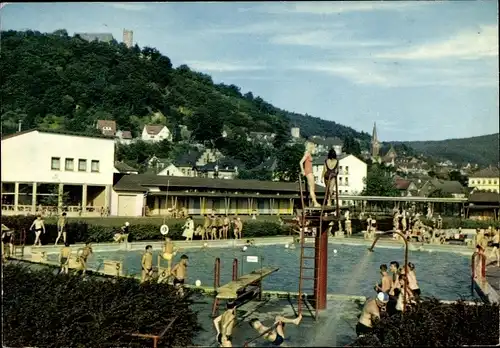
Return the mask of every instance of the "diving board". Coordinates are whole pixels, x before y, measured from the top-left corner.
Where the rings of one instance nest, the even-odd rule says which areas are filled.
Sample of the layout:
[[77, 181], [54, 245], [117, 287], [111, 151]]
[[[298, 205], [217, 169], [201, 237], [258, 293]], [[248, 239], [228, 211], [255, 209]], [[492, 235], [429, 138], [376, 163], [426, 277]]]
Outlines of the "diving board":
[[260, 282], [266, 277], [279, 270], [279, 268], [269, 267], [263, 267], [241, 277], [217, 289], [216, 299], [224, 299], [226, 300], [237, 299], [240, 295], [237, 293], [248, 286], [255, 285]]

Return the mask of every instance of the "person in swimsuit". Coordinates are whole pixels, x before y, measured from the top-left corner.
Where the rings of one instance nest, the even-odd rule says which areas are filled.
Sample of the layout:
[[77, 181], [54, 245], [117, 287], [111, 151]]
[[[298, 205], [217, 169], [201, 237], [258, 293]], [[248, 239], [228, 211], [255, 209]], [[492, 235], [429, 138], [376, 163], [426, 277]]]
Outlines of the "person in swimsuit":
[[216, 240], [217, 238], [217, 220], [214, 214], [212, 212], [212, 214], [209, 219], [210, 219], [210, 223], [211, 237], [212, 240]]
[[68, 274], [69, 272], [69, 262], [71, 255], [71, 250], [69, 242], [65, 242], [64, 247], [61, 249], [59, 259], [61, 267], [60, 272], [58, 273], [63, 273]]
[[302, 319], [301, 313], [297, 318], [293, 319], [286, 318], [278, 315], [275, 319], [274, 324], [271, 328], [265, 326], [257, 319], [251, 319], [249, 322], [250, 326], [256, 330], [261, 336], [275, 346], [279, 346], [283, 343], [285, 339], [284, 328], [286, 323], [290, 323], [294, 324], [298, 326]]
[[317, 201], [315, 191], [315, 181], [313, 172], [312, 159], [312, 152], [314, 152], [315, 147], [314, 143], [306, 142], [306, 149], [304, 155], [299, 163], [302, 175], [306, 177], [309, 189], [310, 196], [313, 203], [314, 207], [322, 207]]
[[12, 251], [10, 247], [13, 242], [13, 232], [7, 229], [7, 227], [4, 231], [3, 226], [5, 225], [2, 225], [2, 235], [1, 239], [2, 247], [2, 260], [7, 262], [7, 258], [12, 256]]
[[407, 277], [408, 281], [408, 287], [411, 291], [412, 293], [415, 297], [419, 297], [421, 295], [421, 291], [418, 284], [415, 271], [415, 265], [409, 261], [408, 266], [408, 273]]
[[242, 237], [242, 232], [243, 224], [240, 218], [239, 217], [235, 217], [234, 220], [234, 231], [233, 231], [235, 239], [241, 239]]
[[327, 188], [328, 193], [327, 198], [327, 206], [332, 206], [332, 200], [336, 193], [337, 178], [338, 172], [338, 164], [337, 155], [334, 149], [330, 149], [328, 153], [327, 158], [324, 163], [322, 175], [322, 181], [328, 189]]
[[236, 319], [236, 302], [228, 302], [226, 306], [226, 311], [221, 315], [214, 319], [213, 322], [217, 332], [217, 341], [221, 347], [232, 347], [232, 331], [234, 327]]
[[35, 219], [30, 227], [30, 230], [34, 230], [35, 234], [35, 241], [33, 245], [35, 247], [38, 243], [38, 247], [42, 245], [40, 239], [41, 233], [45, 234], [45, 229], [44, 220], [43, 220], [41, 215], [38, 215], [36, 219]]
[[153, 263], [152, 250], [152, 246], [148, 244], [145, 248], [145, 252], [142, 257], [141, 264], [142, 268], [141, 277], [141, 282], [144, 282], [151, 279], [153, 272]]
[[60, 238], [63, 237], [63, 241], [65, 244], [67, 235], [66, 232], [66, 225], [67, 223], [66, 212], [63, 212], [61, 216], [59, 218], [57, 222], [58, 235], [55, 242], [55, 245], [57, 245]]
[[222, 226], [223, 237], [224, 239], [228, 239], [228, 234], [230, 222], [230, 220], [227, 214], [226, 214], [223, 219], [223, 228]]
[[388, 293], [390, 290], [392, 285], [392, 281], [391, 277], [388, 273], [387, 265], [386, 264], [382, 264], [381, 266], [380, 264], [381, 283], [379, 284], [375, 284], [375, 290], [377, 293], [381, 292]]
[[84, 276], [86, 272], [87, 261], [90, 256], [93, 252], [90, 242], [86, 242], [84, 248], [78, 250], [77, 253], [77, 258], [79, 261], [81, 266], [82, 272], [82, 276]]
[[369, 334], [373, 331], [373, 325], [376, 320], [380, 320], [381, 312], [386, 312], [386, 306], [389, 300], [389, 296], [383, 292], [378, 292], [376, 299], [368, 299], [365, 303], [361, 314], [355, 330], [358, 337], [363, 336]]
[[494, 233], [492, 240], [492, 248], [493, 248], [490, 255], [488, 256], [491, 258], [494, 256], [496, 256], [497, 266], [500, 267], [500, 230], [498, 229], [492, 233]]
[[172, 264], [172, 260], [173, 258], [176, 254], [178, 250], [178, 249], [174, 244], [171, 238], [167, 237], [164, 244], [163, 249], [163, 255], [162, 253], [163, 258], [167, 261], [167, 273], [170, 274]]
[[172, 277], [173, 275], [173, 285], [179, 289], [179, 293], [182, 297], [183, 293], [182, 288], [185, 282], [185, 280], [187, 273], [188, 259], [189, 259], [187, 255], [183, 254], [180, 259], [180, 262], [175, 265], [172, 269], [171, 272]]

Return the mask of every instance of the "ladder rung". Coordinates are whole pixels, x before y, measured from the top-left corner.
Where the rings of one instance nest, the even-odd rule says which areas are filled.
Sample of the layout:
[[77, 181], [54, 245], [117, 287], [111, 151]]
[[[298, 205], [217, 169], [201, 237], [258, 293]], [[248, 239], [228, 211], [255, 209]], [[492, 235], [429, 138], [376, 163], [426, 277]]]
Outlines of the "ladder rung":
[[303, 281], [304, 280], [314, 280], [317, 278], [313, 277], [301, 277]]
[[307, 249], [316, 249], [316, 246], [302, 246], [302, 248]]
[[302, 267], [302, 270], [314, 270], [317, 268], [313, 267]]
[[316, 257], [315, 256], [311, 257], [305, 256], [301, 258], [306, 259], [315, 259]]

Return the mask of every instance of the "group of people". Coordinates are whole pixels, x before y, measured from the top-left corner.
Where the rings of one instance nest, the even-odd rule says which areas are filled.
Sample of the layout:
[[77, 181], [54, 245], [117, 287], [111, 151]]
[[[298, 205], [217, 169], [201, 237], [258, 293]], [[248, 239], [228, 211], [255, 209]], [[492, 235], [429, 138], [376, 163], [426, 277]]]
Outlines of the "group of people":
[[240, 217], [235, 216], [231, 219], [228, 215], [216, 215], [213, 213], [209, 215], [205, 215], [203, 225], [199, 225], [194, 231], [194, 223], [191, 217], [188, 217], [185, 225], [183, 235], [188, 240], [193, 240], [193, 235], [198, 236], [203, 240], [213, 240], [228, 239], [231, 228], [235, 240], [236, 239], [241, 239], [242, 237], [243, 223]]
[[375, 297], [367, 299], [364, 305], [363, 309], [356, 327], [356, 334], [359, 336], [370, 334], [373, 330], [375, 322], [380, 319], [382, 315], [394, 315], [404, 312], [407, 306], [411, 304], [416, 298], [420, 297], [421, 293], [416, 276], [414, 264], [409, 262], [407, 266], [400, 267], [398, 261], [392, 261], [388, 268], [386, 264], [379, 265], [381, 281], [375, 285], [374, 289], [377, 294]]
[[[88, 258], [93, 254], [92, 246], [90, 242], [86, 242], [83, 248], [78, 248], [76, 256], [76, 261], [79, 265], [79, 269], [82, 273], [82, 277], [86, 274]], [[65, 274], [69, 274], [70, 260], [71, 260], [72, 250], [68, 241], [64, 241], [64, 245], [61, 249], [59, 254], [59, 258], [60, 268], [59, 273]]]

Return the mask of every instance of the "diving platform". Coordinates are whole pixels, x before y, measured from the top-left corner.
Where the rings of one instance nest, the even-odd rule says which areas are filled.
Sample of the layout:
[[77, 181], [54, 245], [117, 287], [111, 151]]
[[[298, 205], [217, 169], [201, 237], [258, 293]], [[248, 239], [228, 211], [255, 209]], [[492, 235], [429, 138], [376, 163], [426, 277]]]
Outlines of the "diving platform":
[[241, 296], [239, 292], [249, 286], [253, 286], [257, 285], [265, 278], [273, 273], [277, 272], [280, 268], [270, 267], [263, 267], [252, 272], [248, 274], [244, 275], [217, 289], [217, 293], [216, 298], [226, 300], [232, 300], [236, 299]]

